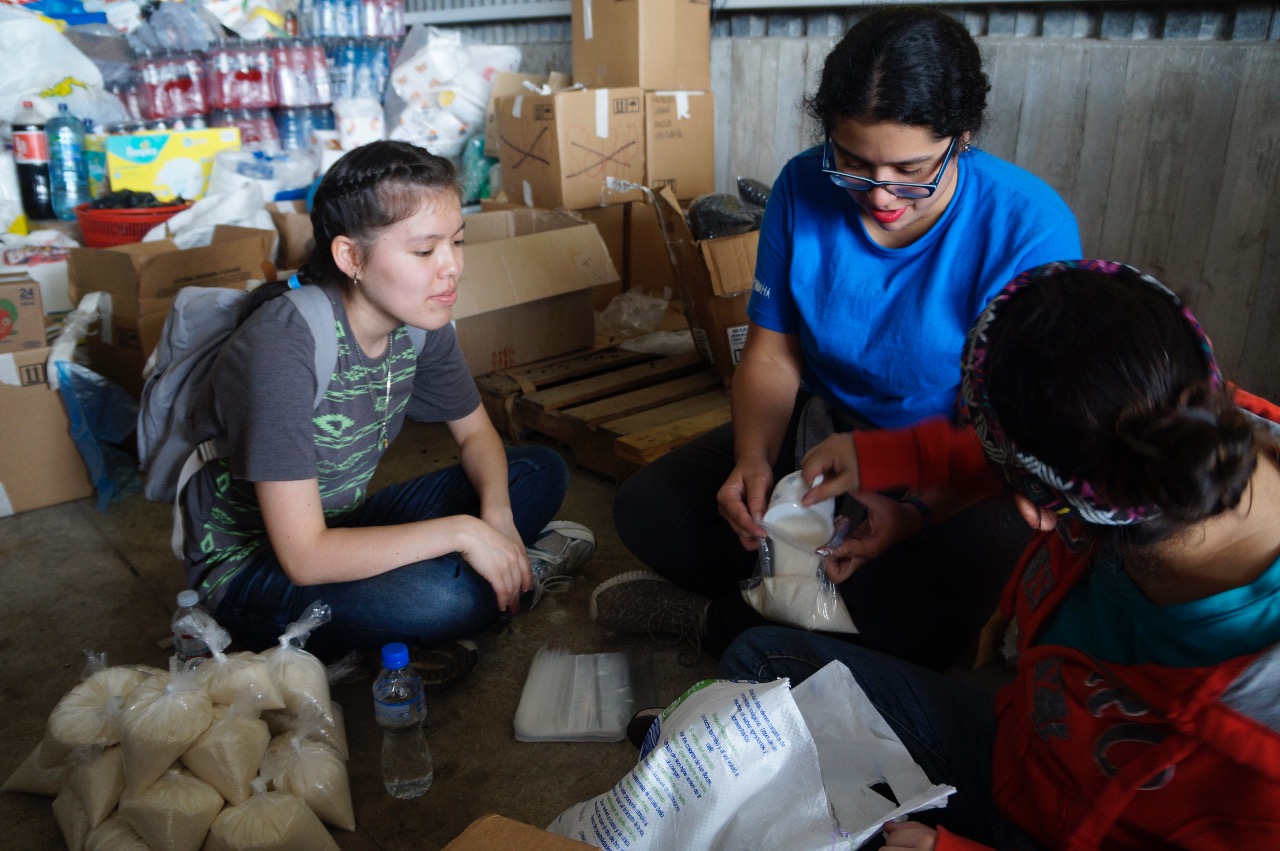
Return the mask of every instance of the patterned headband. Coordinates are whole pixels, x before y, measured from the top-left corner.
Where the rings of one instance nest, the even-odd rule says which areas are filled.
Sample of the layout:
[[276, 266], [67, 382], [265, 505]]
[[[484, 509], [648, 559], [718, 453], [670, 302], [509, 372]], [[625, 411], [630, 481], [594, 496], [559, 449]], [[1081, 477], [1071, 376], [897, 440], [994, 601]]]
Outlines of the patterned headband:
[[1062, 515], [1073, 514], [1086, 523], [1113, 526], [1131, 525], [1155, 519], [1161, 513], [1154, 507], [1109, 505], [1106, 501], [1106, 494], [1087, 480], [1066, 477], [1020, 447], [1004, 432], [990, 400], [987, 373], [987, 359], [990, 330], [1002, 308], [1015, 294], [1032, 284], [1063, 274], [1080, 270], [1143, 283], [1166, 297], [1177, 307], [1197, 338], [1204, 353], [1213, 387], [1221, 387], [1223, 382], [1207, 336], [1191, 312], [1175, 294], [1154, 278], [1130, 266], [1106, 260], [1054, 261], [1023, 272], [1003, 288], [990, 302], [969, 332], [962, 361], [962, 381], [959, 401], [964, 416], [972, 423], [988, 458], [999, 466], [1009, 484], [1039, 506]]

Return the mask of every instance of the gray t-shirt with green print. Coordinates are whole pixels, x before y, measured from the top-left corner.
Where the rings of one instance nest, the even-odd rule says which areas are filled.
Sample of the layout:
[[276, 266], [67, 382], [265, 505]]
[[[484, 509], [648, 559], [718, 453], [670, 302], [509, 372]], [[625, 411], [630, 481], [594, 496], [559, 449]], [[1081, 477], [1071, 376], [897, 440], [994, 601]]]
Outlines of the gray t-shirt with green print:
[[386, 354], [373, 360], [354, 347], [345, 309], [336, 289], [329, 289], [338, 340], [338, 359], [323, 400], [315, 407], [315, 345], [306, 321], [288, 299], [276, 298], [258, 308], [220, 351], [211, 378], [207, 403], [201, 413], [208, 434], [224, 434], [230, 456], [205, 464], [185, 492], [185, 549], [189, 587], [200, 590], [210, 610], [215, 609], [244, 557], [269, 545], [253, 482], [318, 479], [323, 510], [331, 525], [355, 510], [365, 499], [369, 482], [384, 451], [384, 426], [388, 444], [398, 434], [406, 416], [420, 422], [444, 422], [467, 416], [480, 404], [479, 394], [462, 357], [452, 325], [428, 334], [418, 357], [405, 327], [394, 330]]

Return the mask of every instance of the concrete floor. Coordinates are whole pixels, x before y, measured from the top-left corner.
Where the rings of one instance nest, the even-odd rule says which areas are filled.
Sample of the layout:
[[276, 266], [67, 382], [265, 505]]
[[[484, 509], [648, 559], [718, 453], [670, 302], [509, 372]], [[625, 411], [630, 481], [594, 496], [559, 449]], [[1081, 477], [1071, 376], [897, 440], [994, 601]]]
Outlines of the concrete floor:
[[[447, 696], [428, 698], [427, 736], [435, 762], [435, 782], [429, 793], [413, 801], [394, 800], [382, 789], [379, 770], [381, 732], [372, 719], [371, 676], [333, 687], [333, 698], [345, 711], [350, 751], [349, 775], [358, 829], [333, 832], [340, 848], [353, 850], [440, 849], [480, 815], [493, 812], [542, 827], [568, 806], [607, 790], [634, 764], [637, 754], [629, 743], [519, 743], [513, 738], [512, 721], [532, 656], [542, 644], [585, 653], [644, 647], [651, 649], [659, 703], [669, 703], [691, 684], [714, 674], [714, 661], [704, 657], [691, 667], [680, 666], [674, 647], [607, 636], [588, 619], [589, 593], [601, 580], [641, 565], [619, 544], [612, 521], [613, 484], [575, 470], [560, 517], [585, 523], [597, 534], [597, 553], [565, 593], [546, 597], [534, 610], [515, 619], [510, 634], [478, 636], [482, 662], [472, 677]], [[156, 643], [166, 637], [175, 594], [184, 587], [181, 567], [169, 551], [170, 508], [135, 494], [99, 513], [89, 499], [0, 519], [0, 711], [8, 734], [0, 738], [0, 777], [7, 777], [39, 742], [48, 714], [63, 694], [78, 682], [83, 663], [82, 650], [106, 651], [110, 662], [165, 666], [168, 653]], [[47, 798], [17, 793], [0, 793], [0, 847], [37, 851], [64, 847]], [[379, 470], [375, 485], [401, 480], [457, 460], [443, 428], [408, 424]]]

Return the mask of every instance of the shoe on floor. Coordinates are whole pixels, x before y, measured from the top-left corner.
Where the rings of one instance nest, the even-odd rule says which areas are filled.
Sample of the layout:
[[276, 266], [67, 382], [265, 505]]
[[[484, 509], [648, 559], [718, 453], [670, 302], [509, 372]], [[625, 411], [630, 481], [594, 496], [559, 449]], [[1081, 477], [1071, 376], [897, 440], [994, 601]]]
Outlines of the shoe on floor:
[[536, 542], [526, 550], [533, 575], [532, 608], [545, 594], [565, 590], [568, 586], [571, 574], [583, 567], [592, 557], [596, 544], [594, 534], [584, 525], [570, 521], [557, 520], [549, 522], [540, 533]]
[[436, 695], [444, 693], [463, 681], [478, 666], [479, 656], [477, 644], [470, 640], [455, 640], [430, 649], [410, 648], [410, 666], [422, 677], [424, 693]]
[[593, 591], [590, 601], [590, 617], [603, 628], [614, 633], [628, 635], [647, 635], [653, 638], [679, 641], [689, 639], [698, 645], [705, 628], [705, 614], [709, 600], [681, 588], [653, 571], [645, 569], [625, 572], [602, 583]]

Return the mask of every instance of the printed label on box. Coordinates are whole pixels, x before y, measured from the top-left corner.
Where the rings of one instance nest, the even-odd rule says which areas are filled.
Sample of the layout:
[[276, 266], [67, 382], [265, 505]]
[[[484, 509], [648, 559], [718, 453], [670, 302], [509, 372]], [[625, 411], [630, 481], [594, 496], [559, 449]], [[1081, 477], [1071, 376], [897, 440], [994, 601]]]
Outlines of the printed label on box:
[[554, 103], [546, 103], [544, 104], [536, 104], [534, 109], [533, 120], [538, 121], [554, 121], [555, 117]]
[[742, 325], [730, 326], [725, 329], [726, 337], [731, 355], [731, 361], [735, 366], [739, 363], [745, 344], [749, 327], [746, 323]]
[[633, 95], [632, 97], [618, 98], [613, 99], [613, 114], [632, 114], [641, 112], [641, 98]]
[[35, 363], [20, 365], [17, 369], [20, 387], [25, 387], [46, 384], [47, 380], [46, 361], [40, 361]]

